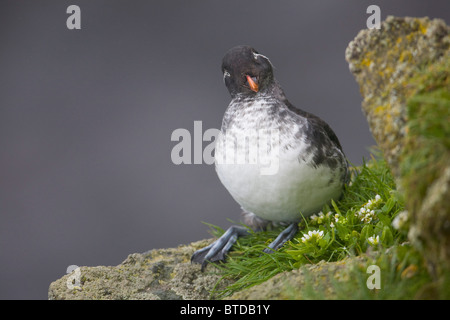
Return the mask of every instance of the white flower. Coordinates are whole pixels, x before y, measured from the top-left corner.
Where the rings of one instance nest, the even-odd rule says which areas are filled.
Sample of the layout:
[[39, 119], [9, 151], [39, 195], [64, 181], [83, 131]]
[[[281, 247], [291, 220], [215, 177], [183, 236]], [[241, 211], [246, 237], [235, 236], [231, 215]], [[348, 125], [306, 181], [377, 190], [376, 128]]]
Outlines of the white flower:
[[397, 216], [393, 219], [392, 224], [392, 225], [395, 229], [399, 230], [403, 227], [404, 227], [408, 220], [408, 212], [406, 211], [402, 211], [397, 214]]
[[368, 238], [368, 243], [372, 245], [373, 246], [375, 246], [379, 244], [379, 237], [378, 235], [376, 236], [372, 236]]
[[376, 219], [376, 214], [374, 210], [374, 209], [378, 207], [378, 204], [382, 201], [381, 197], [377, 194], [374, 199], [369, 199], [367, 203], [362, 207], [359, 210], [357, 214], [359, 219], [363, 222], [366, 223], [370, 223], [371, 221]]
[[322, 213], [324, 212], [319, 212], [318, 215], [314, 214], [311, 216], [310, 217], [310, 218], [314, 223], [321, 224], [324, 222], [324, 219], [330, 217], [331, 213], [332, 212], [328, 212], [327, 214]]
[[319, 240], [320, 239], [323, 237], [323, 231], [314, 230], [309, 232], [305, 234], [304, 235], [301, 239], [303, 243], [305, 243]]
[[368, 209], [373, 209], [378, 206], [378, 204], [382, 201], [381, 196], [377, 194], [374, 199], [371, 199], [363, 206]]
[[331, 228], [334, 228], [335, 226], [333, 222], [331, 222], [330, 225]]
[[323, 212], [320, 212], [318, 218], [318, 222], [319, 224], [323, 223], [323, 219], [325, 218], [325, 214], [324, 216]]
[[362, 213], [360, 216], [361, 221], [363, 221], [365, 223], [369, 223], [374, 219], [376, 218], [376, 214], [374, 210], [366, 210], [364, 216]]

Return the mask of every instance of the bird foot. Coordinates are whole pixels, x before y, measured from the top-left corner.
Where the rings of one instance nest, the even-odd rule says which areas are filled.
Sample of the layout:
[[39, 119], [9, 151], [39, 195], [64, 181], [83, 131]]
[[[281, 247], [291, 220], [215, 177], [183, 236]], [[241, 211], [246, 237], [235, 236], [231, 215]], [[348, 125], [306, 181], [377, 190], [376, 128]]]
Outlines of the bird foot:
[[203, 272], [206, 267], [208, 262], [213, 263], [219, 261], [225, 261], [226, 255], [234, 244], [239, 236], [245, 236], [249, 234], [247, 228], [240, 226], [231, 226], [221, 237], [211, 244], [206, 247], [196, 251], [191, 258], [191, 262], [197, 263], [201, 264], [201, 271]]
[[[194, 253], [191, 258], [191, 262], [201, 264], [201, 271], [203, 272], [209, 262], [212, 263], [220, 261], [225, 261], [226, 255], [234, 244], [239, 236], [245, 236], [249, 234], [249, 232], [247, 228], [240, 226], [232, 226], [218, 239], [211, 244], [195, 252]], [[284, 230], [277, 237], [263, 252], [270, 254], [277, 250], [294, 237], [298, 230], [298, 223], [293, 223]]]
[[299, 228], [298, 227], [298, 223], [291, 223], [286, 229], [282, 231], [274, 241], [268, 245], [268, 248], [264, 249], [263, 252], [266, 253], [272, 253], [282, 247], [285, 243], [293, 238], [297, 232]]

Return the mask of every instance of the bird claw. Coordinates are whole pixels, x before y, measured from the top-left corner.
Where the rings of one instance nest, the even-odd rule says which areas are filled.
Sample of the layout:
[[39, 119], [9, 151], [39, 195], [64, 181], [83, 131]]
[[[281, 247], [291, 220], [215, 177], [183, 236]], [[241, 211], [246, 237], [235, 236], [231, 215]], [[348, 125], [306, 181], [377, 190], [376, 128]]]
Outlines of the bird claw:
[[262, 251], [265, 253], [270, 254], [274, 252], [283, 246], [286, 242], [290, 240], [294, 237], [298, 230], [298, 223], [291, 223], [286, 229], [281, 232], [273, 242], [269, 244], [267, 248]]
[[195, 252], [194, 253], [191, 258], [191, 263], [196, 263], [201, 264], [201, 269], [202, 273], [205, 270], [208, 263], [213, 263], [218, 262], [225, 261], [225, 255], [221, 250], [211, 256], [210, 258], [206, 259], [206, 257], [210, 252], [211, 247], [208, 246]]
[[[227, 254], [239, 236], [244, 236], [249, 234], [249, 232], [245, 227], [237, 226], [232, 226], [218, 239], [208, 246], [194, 252], [191, 258], [191, 263], [197, 263], [201, 264], [201, 271], [204, 271], [208, 263], [213, 263], [221, 261], [225, 261]], [[287, 242], [294, 237], [298, 230], [298, 223], [293, 223], [284, 230], [277, 237], [263, 252], [269, 254], [270, 254], [277, 250]]]
[[236, 241], [239, 236], [244, 236], [249, 234], [248, 230], [244, 227], [238, 226], [232, 226], [218, 239], [214, 242], [206, 247], [196, 251], [191, 258], [191, 263], [197, 263], [201, 264], [201, 271], [203, 272], [209, 262], [213, 263], [221, 261], [225, 261], [226, 255], [230, 250], [233, 245]]

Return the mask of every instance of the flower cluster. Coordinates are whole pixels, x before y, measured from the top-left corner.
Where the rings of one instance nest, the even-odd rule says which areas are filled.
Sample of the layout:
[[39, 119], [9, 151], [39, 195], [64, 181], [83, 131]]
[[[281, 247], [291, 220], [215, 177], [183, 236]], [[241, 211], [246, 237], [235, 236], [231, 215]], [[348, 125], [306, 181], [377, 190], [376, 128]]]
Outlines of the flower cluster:
[[304, 235], [301, 239], [303, 243], [311, 242], [315, 241], [314, 242], [322, 238], [323, 236], [323, 231], [313, 230], [314, 231], [310, 231]]
[[358, 217], [361, 221], [365, 223], [369, 223], [376, 218], [376, 214], [374, 210], [374, 209], [378, 207], [379, 203], [382, 201], [380, 196], [377, 194], [374, 199], [370, 199], [357, 213]]
[[[338, 213], [337, 212], [334, 216], [334, 222], [342, 224], [346, 224], [347, 222], [347, 218], [345, 216], [341, 215]], [[331, 227], [334, 227], [334, 223], [332, 221], [330, 224]]]
[[310, 217], [310, 218], [312, 222], [317, 224], [321, 224], [323, 223], [325, 219], [330, 217], [332, 213], [330, 212], [329, 212], [326, 214], [322, 213], [324, 212], [319, 212], [318, 215], [314, 214], [311, 216]]
[[367, 223], [369, 223], [376, 218], [376, 215], [374, 210], [370, 210], [365, 208], [366, 207], [363, 207], [359, 210], [358, 215], [358, 216], [362, 222]]
[[380, 195], [377, 194], [374, 199], [367, 200], [369, 201], [367, 202], [366, 206], [370, 208], [377, 207], [378, 205], [382, 200], [380, 196]]

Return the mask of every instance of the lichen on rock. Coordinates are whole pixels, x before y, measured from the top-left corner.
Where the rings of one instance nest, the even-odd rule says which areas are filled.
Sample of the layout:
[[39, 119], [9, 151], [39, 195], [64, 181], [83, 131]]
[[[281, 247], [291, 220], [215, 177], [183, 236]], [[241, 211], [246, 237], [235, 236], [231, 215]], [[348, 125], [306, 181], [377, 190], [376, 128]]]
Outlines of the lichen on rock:
[[426, 66], [437, 61], [448, 54], [449, 38], [449, 29], [443, 20], [424, 18], [401, 18], [389, 16], [381, 25], [381, 29], [368, 29], [360, 31], [356, 38], [348, 45], [345, 56], [350, 68], [358, 83], [363, 97], [362, 108], [369, 124], [370, 129], [378, 145], [384, 151], [384, 155], [395, 176], [399, 177], [399, 158], [405, 142], [407, 116], [406, 102], [415, 89], [408, 84], [410, 79]]
[[450, 280], [450, 205], [448, 201], [450, 193], [450, 28], [443, 20], [424, 18], [404, 18], [388, 17], [382, 24], [380, 30], [362, 30], [348, 46], [346, 56], [351, 71], [358, 82], [363, 99], [362, 107], [372, 133], [397, 180], [397, 185], [403, 192], [411, 221], [409, 235], [410, 239], [423, 254], [428, 264], [430, 273], [439, 281], [443, 283]]
[[[138, 253], [131, 254], [120, 264], [116, 266], [81, 267], [80, 278], [80, 286], [73, 288], [67, 285], [67, 280], [70, 276], [70, 273], [50, 284], [48, 296], [50, 300], [181, 300], [211, 299], [212, 293], [221, 276], [214, 272], [214, 266], [211, 266], [209, 272], [202, 273], [199, 266], [190, 263], [190, 258], [194, 251], [209, 244], [210, 240], [203, 240], [186, 245], [182, 245], [176, 248], [160, 249], [155, 249], [142, 254]], [[217, 289], [222, 288], [230, 282], [226, 280], [220, 282]]]

